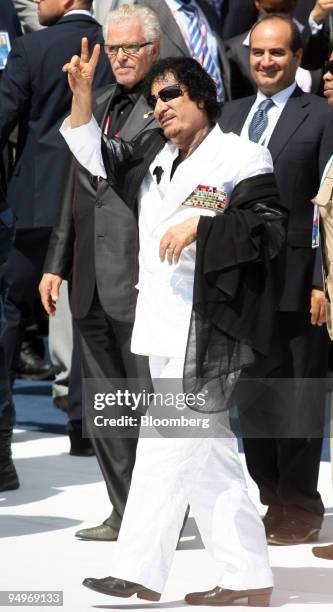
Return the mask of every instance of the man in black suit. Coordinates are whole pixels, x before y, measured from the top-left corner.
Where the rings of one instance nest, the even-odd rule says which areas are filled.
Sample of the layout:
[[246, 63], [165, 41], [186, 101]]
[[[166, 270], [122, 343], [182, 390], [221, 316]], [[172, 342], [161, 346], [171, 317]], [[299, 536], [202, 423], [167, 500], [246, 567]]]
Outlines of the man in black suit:
[[[320, 265], [316, 230], [311, 199], [317, 192], [322, 171], [332, 151], [332, 113], [323, 99], [303, 92], [295, 84], [295, 76], [302, 54], [299, 31], [289, 20], [277, 15], [264, 17], [252, 30], [250, 62], [252, 74], [258, 85], [258, 95], [225, 105], [222, 116], [222, 128], [267, 145], [272, 155], [275, 173], [283, 204], [289, 209], [286, 257], [284, 264], [284, 282], [279, 312], [281, 352], [280, 363], [265, 362], [260, 365], [264, 376], [273, 378], [296, 379], [295, 384], [279, 383], [291, 387], [290, 396], [278, 401], [274, 395], [274, 385], [268, 386], [251, 405], [247, 415], [250, 423], [250, 412], [259, 429], [254, 429], [253, 439], [245, 437], [244, 442], [247, 464], [251, 475], [259, 486], [262, 503], [269, 506], [264, 520], [269, 543], [277, 544], [299, 543], [316, 539], [322, 523], [324, 510], [317, 487], [321, 450], [321, 418], [324, 401], [324, 390], [313, 381], [307, 382], [301, 379], [326, 377], [328, 338], [324, 325], [324, 298]], [[275, 418], [270, 436], [262, 420]], [[258, 440], [259, 431], [265, 436]]]
[[[12, 399], [8, 372], [3, 348], [0, 344], [0, 491], [4, 491], [18, 488], [19, 482], [15, 467], [11, 457], [11, 444], [12, 432], [15, 421], [15, 408]], [[3, 275], [4, 263], [7, 259], [13, 236], [13, 230], [7, 226], [8, 209], [4, 194], [9, 166], [7, 146], [4, 151], [4, 155], [0, 154], [0, 335], [2, 334], [4, 325], [4, 306], [6, 290]], [[5, 39], [9, 39], [10, 46], [16, 37], [22, 34], [19, 22], [11, 0], [3, 0], [0, 7], [0, 30]], [[5, 55], [2, 56], [3, 63], [5, 63]], [[3, 72], [0, 68], [0, 80]]]
[[[131, 353], [130, 346], [136, 301], [138, 232], [136, 216], [109, 185], [106, 181], [91, 181], [89, 173], [73, 164], [63, 197], [60, 217], [54, 231], [44, 268], [45, 272], [40, 287], [43, 302], [49, 314], [53, 314], [54, 309], [49, 307], [50, 296], [56, 297], [63, 278], [72, 280], [71, 308], [80, 339], [83, 376], [90, 379], [135, 378], [149, 379], [148, 359]], [[117, 83], [97, 91], [94, 98], [94, 115], [106, 134], [130, 140], [152, 126], [153, 115], [142, 93], [143, 78], [159, 54], [160, 27], [156, 15], [150, 8], [134, 5], [129, 7], [121, 7], [109, 13], [106, 29], [107, 52]], [[110, 517], [101, 525], [78, 531], [77, 536], [85, 539], [115, 540], [118, 534], [127, 498], [136, 452], [137, 439], [133, 438], [92, 438], [113, 509]], [[72, 192], [75, 183], [74, 203]]]
[[[80, 50], [82, 33], [86, 34], [91, 45], [102, 40], [102, 31], [100, 26], [90, 15], [91, 0], [43, 0], [38, 6], [40, 23], [52, 27], [16, 39], [14, 43], [0, 83], [0, 149], [4, 146], [11, 130], [16, 124], [20, 123], [15, 167], [7, 191], [7, 199], [17, 216], [17, 230], [15, 246], [9, 258], [5, 274], [9, 285], [7, 312], [8, 323], [3, 341], [9, 367], [12, 363], [23, 317], [31, 315], [51, 231], [60, 203], [60, 187], [66, 175], [70, 158], [58, 132], [58, 128], [70, 105], [66, 77], [60, 69], [68, 56]], [[112, 75], [108, 62], [103, 58], [98, 70], [96, 87], [111, 81]]]

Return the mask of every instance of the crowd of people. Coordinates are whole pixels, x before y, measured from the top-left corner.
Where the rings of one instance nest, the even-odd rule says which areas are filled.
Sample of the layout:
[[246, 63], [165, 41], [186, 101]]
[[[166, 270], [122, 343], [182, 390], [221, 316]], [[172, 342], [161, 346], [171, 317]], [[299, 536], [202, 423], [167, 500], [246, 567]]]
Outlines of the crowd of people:
[[[0, 246], [1, 284], [0, 393], [0, 492], [20, 487], [10, 448], [16, 413], [10, 390], [19, 372], [45, 379], [54, 372], [53, 404], [67, 413], [71, 455], [97, 456], [110, 502], [110, 515], [100, 524], [76, 532], [79, 539], [117, 541], [110, 577], [85, 579], [84, 586], [105, 594], [159, 601], [170, 570], [174, 553], [190, 504], [206, 548], [220, 567], [220, 584], [210, 591], [186, 594], [186, 602], [195, 605], [226, 605], [246, 598], [249, 605], [269, 605], [273, 584], [266, 545], [295, 545], [318, 540], [325, 511], [317, 485], [325, 424], [325, 399], [331, 335], [331, 231], [333, 112], [333, 67], [332, 30], [333, 0], [137, 0], [2, 0], [0, 11], [0, 137], [1, 157]], [[117, 381], [133, 395], [148, 386], [156, 395], [162, 389], [207, 400], [184, 408], [191, 421], [203, 413], [211, 419], [209, 435], [194, 434], [192, 429], [144, 435], [139, 423], [112, 436], [97, 428], [91, 392], [115, 391]], [[262, 520], [249, 499], [228, 409], [237, 409], [247, 468], [268, 510]], [[40, 318], [40, 299], [49, 318], [48, 340], [52, 365], [47, 364], [28, 339]], [[313, 547], [314, 555], [333, 560], [332, 545]], [[118, 404], [112, 416], [126, 414]]]

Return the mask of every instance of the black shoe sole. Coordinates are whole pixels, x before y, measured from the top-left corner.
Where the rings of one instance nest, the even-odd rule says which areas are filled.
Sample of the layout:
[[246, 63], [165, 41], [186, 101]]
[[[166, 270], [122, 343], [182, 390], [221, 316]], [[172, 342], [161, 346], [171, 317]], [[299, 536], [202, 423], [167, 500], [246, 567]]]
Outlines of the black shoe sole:
[[136, 594], [137, 598], [142, 599], [148, 601], [159, 601], [161, 597], [161, 594], [155, 592], [148, 589], [142, 588], [129, 593], [119, 592], [111, 592], [107, 589], [103, 589], [103, 587], [95, 587], [92, 585], [86, 584], [83, 582], [83, 586], [97, 592], [113, 597], [125, 598], [129, 598]]

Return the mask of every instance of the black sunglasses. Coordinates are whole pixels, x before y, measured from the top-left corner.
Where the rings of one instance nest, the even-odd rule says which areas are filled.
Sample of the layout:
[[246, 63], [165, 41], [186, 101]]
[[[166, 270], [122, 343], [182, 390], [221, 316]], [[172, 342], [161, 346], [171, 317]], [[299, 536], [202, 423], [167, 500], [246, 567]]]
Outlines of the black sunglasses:
[[324, 73], [329, 72], [333, 75], [333, 60], [329, 60], [325, 62], [324, 69]]
[[159, 91], [157, 96], [153, 95], [149, 95], [148, 102], [151, 108], [155, 109], [158, 99], [161, 99], [164, 103], [177, 98], [183, 95], [184, 92], [179, 85], [177, 84], [166, 87]]

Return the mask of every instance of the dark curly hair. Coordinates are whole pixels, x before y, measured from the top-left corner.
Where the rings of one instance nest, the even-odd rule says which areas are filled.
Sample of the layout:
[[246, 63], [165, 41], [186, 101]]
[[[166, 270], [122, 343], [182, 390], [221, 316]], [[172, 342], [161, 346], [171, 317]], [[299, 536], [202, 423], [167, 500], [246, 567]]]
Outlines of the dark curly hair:
[[215, 82], [198, 62], [194, 59], [186, 57], [170, 57], [164, 59], [158, 60], [151, 68], [144, 80], [144, 94], [148, 102], [151, 94], [151, 89], [154, 82], [162, 76], [171, 73], [179, 83], [185, 86], [188, 91], [189, 98], [193, 101], [203, 103], [209, 121], [211, 125], [215, 125], [222, 109], [222, 104], [218, 102]]

